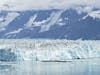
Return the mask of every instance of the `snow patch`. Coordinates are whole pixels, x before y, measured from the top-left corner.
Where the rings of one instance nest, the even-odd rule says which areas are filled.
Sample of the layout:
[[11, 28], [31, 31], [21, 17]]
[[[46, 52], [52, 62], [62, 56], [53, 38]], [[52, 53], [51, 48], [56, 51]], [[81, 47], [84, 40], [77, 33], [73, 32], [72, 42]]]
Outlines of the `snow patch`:
[[41, 28], [40, 32], [44, 32], [50, 30], [50, 27], [56, 24], [61, 15], [64, 11], [65, 10], [60, 10], [62, 11], [53, 12], [51, 15], [49, 23], [41, 26]]
[[20, 28], [17, 30], [15, 30], [11, 32], [4, 34], [6, 35], [10, 35], [19, 33], [24, 29]]
[[30, 18], [28, 22], [24, 25], [26, 29], [27, 28], [32, 28], [30, 27], [34, 26], [34, 22], [37, 16], [37, 14], [36, 14]]
[[94, 11], [90, 13], [89, 12], [89, 16], [93, 17], [93, 19], [97, 19], [95, 18], [100, 19], [100, 10], [98, 11]]
[[19, 16], [19, 13], [12, 12], [14, 13], [8, 13], [8, 15], [4, 17], [1, 17], [0, 20], [0, 31], [2, 27], [3, 28], [4, 28], [10, 23], [18, 16]]
[[94, 11], [87, 13], [89, 14], [85, 16], [81, 19], [85, 19], [89, 16], [93, 18], [94, 19], [100, 19], [100, 10], [96, 11]]

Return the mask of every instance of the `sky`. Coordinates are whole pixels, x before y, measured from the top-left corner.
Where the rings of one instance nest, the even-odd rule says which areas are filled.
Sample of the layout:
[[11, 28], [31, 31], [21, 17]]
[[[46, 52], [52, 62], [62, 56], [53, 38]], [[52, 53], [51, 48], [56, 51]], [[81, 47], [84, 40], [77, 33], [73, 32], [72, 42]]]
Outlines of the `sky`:
[[33, 10], [44, 9], [64, 9], [67, 8], [65, 9], [78, 5], [83, 5], [93, 7], [100, 8], [100, 0], [0, 0], [0, 10], [31, 10], [35, 9]]

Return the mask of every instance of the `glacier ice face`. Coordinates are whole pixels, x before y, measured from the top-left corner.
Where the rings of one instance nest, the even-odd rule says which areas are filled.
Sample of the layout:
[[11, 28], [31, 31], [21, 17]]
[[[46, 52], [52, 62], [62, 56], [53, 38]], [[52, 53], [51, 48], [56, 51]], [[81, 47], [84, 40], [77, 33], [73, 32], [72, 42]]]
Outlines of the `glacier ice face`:
[[10, 49], [0, 49], [0, 61], [16, 61], [17, 59], [17, 57], [15, 53], [10, 51], [12, 50]]
[[[1, 40], [0, 43], [0, 49], [4, 49], [7, 50], [6, 52], [6, 56], [3, 57], [3, 55], [0, 59], [0, 60], [5, 57], [7, 56], [12, 57], [7, 59], [8, 60], [12, 60], [11, 58], [13, 58], [13, 60], [19, 61], [29, 60], [36, 61], [65, 61], [75, 59], [82, 59], [95, 58], [99, 58], [100, 56], [100, 41], [83, 41], [79, 40], [75, 41], [67, 40]], [[10, 53], [13, 53], [12, 54], [12, 56], [9, 56]], [[7, 49], [12, 49], [10, 50], [12, 52], [9, 52], [9, 50]], [[1, 53], [1, 50], [0, 52]], [[8, 51], [8, 54], [7, 53]], [[0, 55], [1, 57], [1, 54]]]

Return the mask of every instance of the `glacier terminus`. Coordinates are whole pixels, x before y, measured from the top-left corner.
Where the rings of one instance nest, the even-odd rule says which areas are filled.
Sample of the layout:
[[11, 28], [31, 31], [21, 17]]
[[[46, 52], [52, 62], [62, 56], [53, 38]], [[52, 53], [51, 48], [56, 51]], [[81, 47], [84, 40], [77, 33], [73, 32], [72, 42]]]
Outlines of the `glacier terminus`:
[[65, 61], [77, 59], [87, 59], [96, 58], [100, 58], [100, 41], [85, 41], [79, 40], [75, 41], [69, 40], [45, 40], [41, 39], [35, 40], [36, 39], [32, 40], [31, 39], [29, 40], [24, 40], [26, 39], [20, 40], [21, 39], [17, 40], [11, 40], [7, 39], [9, 40], [0, 40], [0, 60], [3, 61], [23, 61], [27, 60], [36, 61]]

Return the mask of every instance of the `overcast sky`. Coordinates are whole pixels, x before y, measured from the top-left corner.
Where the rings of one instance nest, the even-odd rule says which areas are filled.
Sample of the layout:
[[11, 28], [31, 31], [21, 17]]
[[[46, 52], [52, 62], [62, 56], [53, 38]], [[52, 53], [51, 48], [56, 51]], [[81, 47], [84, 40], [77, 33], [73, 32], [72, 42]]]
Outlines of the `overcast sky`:
[[26, 10], [37, 9], [35, 10], [40, 9], [54, 9], [52, 8], [60, 9], [69, 8], [76, 5], [83, 5], [92, 7], [96, 7], [99, 8], [100, 6], [100, 0], [0, 0], [0, 10]]

